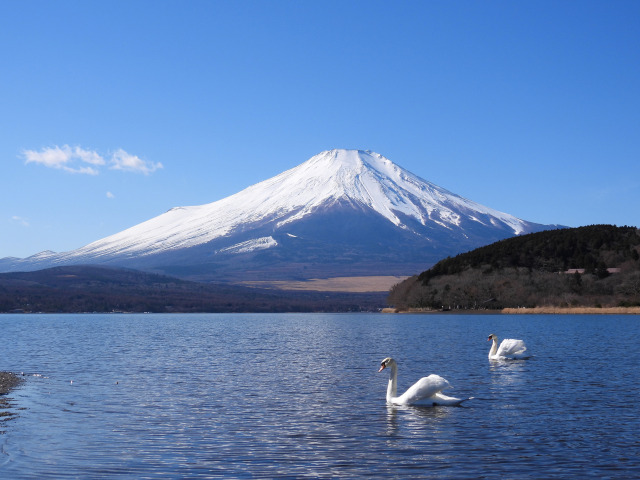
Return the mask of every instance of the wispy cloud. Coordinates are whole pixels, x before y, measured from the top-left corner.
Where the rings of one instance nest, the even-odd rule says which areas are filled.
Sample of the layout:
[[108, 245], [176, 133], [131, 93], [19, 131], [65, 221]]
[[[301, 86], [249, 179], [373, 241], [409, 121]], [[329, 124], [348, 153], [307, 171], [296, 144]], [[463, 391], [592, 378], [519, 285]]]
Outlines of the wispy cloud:
[[104, 165], [105, 161], [103, 157], [99, 154], [97, 152], [83, 149], [80, 147], [75, 147], [74, 152], [75, 156], [84, 162], [87, 163], [98, 166]]
[[42, 149], [41, 151], [29, 150], [24, 150], [22, 153], [27, 163], [36, 163], [50, 168], [61, 169], [68, 172], [95, 175], [99, 173], [96, 168], [84, 165], [81, 163], [88, 163], [92, 165], [102, 165], [105, 163], [103, 158], [96, 153], [84, 150], [79, 147], [72, 148], [65, 144], [63, 147], [56, 146]]
[[60, 169], [72, 173], [95, 175], [100, 174], [100, 168], [106, 166], [111, 169], [140, 173], [147, 175], [163, 167], [161, 163], [155, 163], [144, 160], [135, 155], [130, 154], [122, 149], [118, 149], [106, 158], [95, 150], [88, 150], [78, 146], [74, 147], [64, 146], [45, 147], [39, 151], [33, 150], [23, 150], [22, 154], [26, 164], [35, 163], [49, 168]]
[[12, 221], [17, 223], [25, 227], [29, 227], [30, 225], [27, 219], [26, 219], [22, 217], [13, 215], [11, 219]]
[[164, 166], [160, 163], [155, 163], [142, 160], [137, 155], [132, 155], [121, 149], [119, 149], [111, 156], [110, 168], [124, 171], [139, 172], [147, 175]]
[[106, 197], [110, 199], [115, 198], [115, 196], [112, 192], [108, 191], [106, 193]]

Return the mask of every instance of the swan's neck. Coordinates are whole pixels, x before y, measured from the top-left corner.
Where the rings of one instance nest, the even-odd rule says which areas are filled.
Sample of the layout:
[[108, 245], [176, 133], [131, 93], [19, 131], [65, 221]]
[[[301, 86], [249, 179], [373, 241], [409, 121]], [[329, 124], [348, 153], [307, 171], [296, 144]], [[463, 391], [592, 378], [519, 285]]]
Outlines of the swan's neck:
[[497, 340], [498, 339], [494, 338], [492, 340], [492, 345], [488, 357], [489, 355], [489, 359], [497, 354], [498, 344]]
[[386, 398], [387, 402], [391, 403], [393, 398], [397, 396], [397, 365], [393, 363], [390, 367], [389, 374], [389, 379]]

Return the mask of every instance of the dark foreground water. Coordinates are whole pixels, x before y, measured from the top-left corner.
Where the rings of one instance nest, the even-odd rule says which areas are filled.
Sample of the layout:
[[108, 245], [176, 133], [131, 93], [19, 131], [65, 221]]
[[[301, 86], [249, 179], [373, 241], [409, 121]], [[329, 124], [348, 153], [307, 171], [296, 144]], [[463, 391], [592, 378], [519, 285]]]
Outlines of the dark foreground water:
[[[24, 372], [26, 383], [9, 395], [15, 417], [0, 423], [0, 479], [180, 478], [434, 478], [453, 479], [640, 478], [640, 316], [381, 315], [377, 314], [313, 315], [202, 315], [1, 315], [0, 370]], [[449, 395], [476, 397], [461, 407], [392, 407], [385, 405], [386, 373], [377, 373], [379, 361], [391, 355], [399, 362], [399, 392], [429, 372], [443, 375], [455, 387]], [[535, 357], [522, 361], [492, 364], [487, 358], [489, 333], [524, 339]]]

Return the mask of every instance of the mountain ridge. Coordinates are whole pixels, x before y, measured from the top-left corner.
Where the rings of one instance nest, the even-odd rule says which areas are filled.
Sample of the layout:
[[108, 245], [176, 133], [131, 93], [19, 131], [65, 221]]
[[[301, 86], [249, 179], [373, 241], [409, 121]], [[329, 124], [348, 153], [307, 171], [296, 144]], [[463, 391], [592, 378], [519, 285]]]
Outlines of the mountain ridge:
[[223, 199], [203, 205], [175, 207], [151, 219], [72, 251], [60, 253], [42, 252], [26, 259], [0, 259], [0, 271], [30, 270], [67, 264], [101, 264], [128, 267], [169, 274], [181, 271], [183, 275], [201, 280], [244, 280], [245, 272], [270, 278], [285, 277], [290, 279], [317, 276], [351, 276], [354, 270], [369, 274], [410, 275], [447, 255], [459, 253], [502, 238], [557, 227], [532, 223], [476, 203], [429, 182], [406, 170], [381, 155], [371, 151], [334, 149], [322, 152], [299, 165]]

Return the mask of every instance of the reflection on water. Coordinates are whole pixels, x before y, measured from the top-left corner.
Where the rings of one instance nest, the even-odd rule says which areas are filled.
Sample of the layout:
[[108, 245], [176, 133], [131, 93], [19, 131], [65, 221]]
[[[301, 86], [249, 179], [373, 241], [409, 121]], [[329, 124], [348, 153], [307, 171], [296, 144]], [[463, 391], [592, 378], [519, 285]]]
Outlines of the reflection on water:
[[[436, 478], [628, 478], [640, 476], [640, 445], [637, 440], [640, 322], [631, 317], [564, 317], [560, 323], [551, 316], [354, 315], [0, 315], [0, 327], [8, 338], [20, 339], [6, 344], [0, 370], [39, 372], [11, 394], [13, 419], [0, 424], [0, 477], [13, 479], [74, 478]], [[389, 355], [403, 362], [402, 378], [412, 379], [436, 373], [451, 381], [455, 397], [476, 397], [460, 407], [389, 406], [385, 400], [388, 377], [377, 373], [380, 360]], [[531, 360], [487, 362], [486, 331], [498, 331], [525, 337], [537, 353]], [[602, 330], [617, 341], [613, 355], [609, 345], [600, 341]]]
[[438, 422], [446, 418], [453, 407], [436, 407], [401, 405], [395, 405], [387, 404], [387, 435], [391, 437], [402, 436], [424, 436], [425, 432], [437, 437], [439, 433], [438, 426]]
[[5, 433], [5, 423], [15, 418], [17, 412], [15, 404], [10, 397], [0, 397], [0, 434]]
[[492, 385], [499, 387], [507, 387], [511, 385], [520, 384], [526, 381], [526, 375], [529, 370], [526, 363], [532, 360], [489, 360], [490, 367], [489, 368], [490, 376]]

